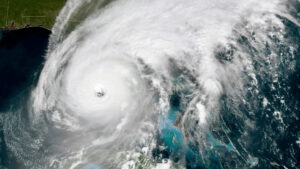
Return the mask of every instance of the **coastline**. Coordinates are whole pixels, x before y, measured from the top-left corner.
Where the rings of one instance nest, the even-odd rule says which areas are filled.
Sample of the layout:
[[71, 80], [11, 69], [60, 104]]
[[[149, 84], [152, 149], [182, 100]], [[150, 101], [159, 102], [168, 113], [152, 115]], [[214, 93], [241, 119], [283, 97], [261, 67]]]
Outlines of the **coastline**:
[[18, 28], [12, 27], [14, 28], [8, 27], [0, 27], [0, 31], [4, 32], [9, 31], [21, 30], [33, 28], [39, 28], [44, 29], [51, 32], [51, 29], [49, 29], [41, 25], [37, 25], [39, 26], [31, 26], [17, 27]]

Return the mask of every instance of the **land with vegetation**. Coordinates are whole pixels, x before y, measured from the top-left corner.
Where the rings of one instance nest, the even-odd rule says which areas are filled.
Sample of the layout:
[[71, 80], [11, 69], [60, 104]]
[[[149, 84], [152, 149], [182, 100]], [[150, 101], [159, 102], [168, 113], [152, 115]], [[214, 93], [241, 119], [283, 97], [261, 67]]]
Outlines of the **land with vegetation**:
[[14, 29], [31, 26], [41, 26], [46, 28], [51, 29], [60, 10], [63, 6], [67, 0], [0, 0], [0, 28], [5, 29]]

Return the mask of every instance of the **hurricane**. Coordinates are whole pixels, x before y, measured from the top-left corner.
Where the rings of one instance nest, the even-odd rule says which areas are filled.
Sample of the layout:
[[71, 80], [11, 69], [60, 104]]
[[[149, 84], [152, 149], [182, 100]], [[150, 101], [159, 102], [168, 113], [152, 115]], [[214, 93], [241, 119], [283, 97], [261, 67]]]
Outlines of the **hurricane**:
[[10, 152], [24, 169], [131, 169], [135, 168], [152, 169], [197, 169], [290, 168], [300, 168], [299, 158], [300, 150], [299, 114], [300, 110], [300, 17], [300, 1], [286, 0], [119, 0], [68, 0], [57, 18], [50, 37], [43, 67], [36, 82], [22, 97], [21, 101], [16, 101], [8, 112], [1, 116], [5, 141]]

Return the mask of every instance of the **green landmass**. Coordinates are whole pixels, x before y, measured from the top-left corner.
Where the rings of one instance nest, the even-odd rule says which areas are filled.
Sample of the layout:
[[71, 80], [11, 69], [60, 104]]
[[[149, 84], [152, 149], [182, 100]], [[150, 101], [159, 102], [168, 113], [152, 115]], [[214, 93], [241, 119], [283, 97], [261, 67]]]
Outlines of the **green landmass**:
[[46, 28], [51, 29], [60, 10], [63, 6], [67, 0], [0, 0], [0, 28], [5, 28], [9, 29], [20, 28], [27, 26], [42, 26]]

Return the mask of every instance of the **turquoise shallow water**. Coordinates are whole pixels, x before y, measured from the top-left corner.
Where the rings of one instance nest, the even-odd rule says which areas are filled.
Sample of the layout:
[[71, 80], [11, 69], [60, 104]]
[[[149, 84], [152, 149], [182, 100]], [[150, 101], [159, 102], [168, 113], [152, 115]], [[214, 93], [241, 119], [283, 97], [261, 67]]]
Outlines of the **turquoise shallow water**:
[[[268, 72], [257, 73], [261, 91], [269, 101], [269, 106], [266, 107], [262, 104], [257, 103], [255, 98], [259, 98], [263, 102], [263, 96], [257, 95], [253, 92], [249, 90], [247, 104], [240, 104], [240, 111], [245, 113], [245, 117], [238, 117], [230, 113], [236, 111], [231, 106], [232, 102], [228, 99], [224, 98], [224, 105], [221, 109], [227, 113], [222, 114], [223, 120], [220, 124], [224, 131], [230, 131], [228, 135], [233, 141], [228, 141], [210, 130], [202, 131], [203, 136], [209, 148], [200, 151], [196, 144], [186, 139], [185, 135], [179, 127], [174, 124], [181, 114], [181, 110], [185, 107], [179, 104], [182, 100], [178, 99], [177, 104], [172, 105], [170, 109], [161, 119], [159, 126], [159, 134], [160, 144], [166, 148], [157, 153], [163, 157], [177, 161], [185, 159], [187, 168], [230, 168], [228, 164], [224, 165], [224, 160], [242, 161], [255, 168], [270, 168], [279, 163], [286, 165], [293, 164], [293, 159], [297, 158], [299, 154], [299, 149], [296, 144], [299, 134], [299, 124], [297, 118], [299, 107], [299, 58], [300, 54], [299, 45], [294, 52], [295, 57], [288, 61], [283, 57], [279, 67], [285, 72], [288, 64], [295, 60], [297, 64], [293, 73], [279, 74], [279, 81], [275, 83], [277, 90], [272, 90], [271, 79], [264, 79]], [[24, 65], [22, 57], [29, 57], [36, 62], [29, 62], [34, 65], [24, 66], [31, 69], [22, 69], [18, 66], [17, 76], [4, 72], [1, 76], [2, 79], [10, 79], [9, 76], [22, 79], [17, 86], [15, 81], [6, 80], [8, 88], [1, 88], [1, 96], [6, 98], [13, 97], [24, 89], [31, 85], [34, 78], [30, 75], [37, 70], [42, 61], [41, 57], [46, 48], [47, 34], [40, 37], [28, 35], [29, 41], [23, 39], [20, 35], [12, 44], [9, 49], [2, 47], [0, 52], [7, 54], [1, 56], [2, 60], [6, 56], [17, 56], [11, 60], [5, 60], [6, 65], [11, 65], [12, 69], [19, 65]], [[0, 163], [2, 168], [22, 168], [23, 164], [7, 149], [3, 124], [4, 116], [11, 116], [2, 111], [1, 114], [0, 149], [1, 156]], [[248, 153], [244, 152], [243, 148], [238, 141], [238, 139], [243, 139], [241, 131], [248, 130], [242, 126], [248, 119], [255, 120], [257, 129], [249, 131], [251, 143], [247, 148]], [[289, 37], [291, 42], [294, 43], [300, 40], [299, 33], [299, 28], [291, 23], [286, 21], [287, 26], [289, 26], [288, 32], [285, 36]], [[278, 53], [282, 52], [286, 56], [292, 55], [285, 44], [278, 43]], [[280, 110], [284, 123], [278, 122], [279, 117], [272, 117], [275, 109]], [[89, 164], [83, 169], [102, 169], [98, 164]], [[27, 43], [33, 44], [38, 53], [32, 53], [32, 49]], [[247, 46], [249, 41], [242, 38], [241, 43]], [[280, 154], [286, 155], [287, 159], [280, 159]], [[23, 83], [24, 76], [31, 83]], [[250, 109], [255, 111], [254, 115], [248, 114]], [[265, 51], [268, 56], [268, 46], [266, 45]], [[292, 168], [298, 168], [296, 161]], [[275, 142], [278, 147], [272, 147]], [[6, 109], [7, 107], [1, 105], [1, 108]], [[287, 151], [293, 149], [294, 153]], [[2, 105], [7, 105], [7, 103], [2, 102]], [[268, 161], [269, 156], [273, 161]], [[36, 47], [37, 43], [42, 47]], [[3, 95], [4, 91], [9, 95]], [[283, 105], [282, 101], [282, 97], [285, 101]], [[246, 155], [249, 153], [255, 157]], [[274, 41], [279, 40], [274, 37]], [[255, 148], [259, 146], [261, 150]], [[258, 107], [250, 107], [254, 105]], [[36, 56], [37, 60], [33, 59]], [[25, 116], [20, 119], [25, 119]], [[22, 53], [18, 52], [20, 49]], [[250, 51], [255, 53], [256, 51]], [[37, 42], [32, 41], [37, 40]]]
[[[165, 160], [171, 161], [174, 165], [189, 169], [249, 169], [280, 169], [284, 168], [299, 169], [300, 147], [299, 149], [300, 127], [299, 114], [300, 108], [300, 30], [297, 24], [286, 18], [278, 16], [284, 28], [280, 28], [270, 19], [265, 27], [256, 27], [250, 23], [244, 22], [234, 28], [231, 40], [228, 44], [217, 46], [212, 53], [220, 66], [229, 69], [245, 66], [241, 74], [241, 83], [230, 76], [227, 88], [223, 87], [223, 92], [214, 107], [206, 110], [208, 115], [215, 115], [213, 120], [209, 119], [205, 128], [198, 124], [197, 118], [198, 114], [192, 109], [188, 111], [189, 105], [196, 106], [192, 103], [204, 99], [203, 104], [207, 104], [206, 98], [197, 97], [203, 94], [197, 81], [198, 73], [187, 64], [182, 64], [178, 61], [170, 60], [167, 68], [173, 79], [162, 79], [175, 89], [165, 91], [170, 91], [166, 100], [170, 106], [168, 111], [160, 113], [158, 118], [154, 118], [158, 124], [153, 139], [156, 147], [149, 150], [148, 154], [138, 157], [139, 162], [148, 162], [155, 166]], [[118, 153], [120, 147], [128, 144], [119, 144], [126, 136], [125, 134], [113, 144], [107, 144], [107, 148], [99, 149], [93, 147], [77, 160], [73, 158], [77, 149], [85, 141], [80, 134], [66, 129], [62, 125], [56, 128], [55, 124], [47, 113], [57, 113], [51, 110], [40, 112], [42, 118], [37, 120], [30, 113], [32, 105], [28, 96], [35, 88], [41, 69], [44, 65], [44, 56], [47, 49], [49, 32], [38, 28], [30, 28], [26, 30], [9, 32], [9, 38], [0, 40], [0, 157], [0, 169], [32, 169], [49, 168], [60, 169], [82, 160], [84, 163], [75, 169], [105, 169], [101, 167], [113, 168], [120, 163], [116, 158], [107, 159], [114, 153]], [[160, 74], [144, 63], [147, 78], [151, 78], [152, 73]], [[247, 56], [249, 62], [243, 65], [237, 65], [234, 59], [238, 59]], [[291, 9], [291, 13], [296, 19], [300, 6], [297, 1], [296, 10]], [[183, 118], [186, 114], [189, 118], [183, 125]], [[215, 83], [209, 83], [208, 89], [214, 88]], [[139, 169], [150, 167], [141, 164]], [[58, 74], [63, 73], [64, 68], [58, 70]], [[140, 154], [140, 147], [139, 142], [136, 146]], [[74, 153], [66, 148], [69, 144]], [[69, 66], [66, 61], [62, 66]], [[242, 85], [242, 91], [239, 90], [238, 86]], [[54, 81], [46, 81], [47, 85]], [[76, 136], [68, 138], [72, 133]], [[260, 40], [264, 36], [267, 40]], [[220, 83], [221, 87], [227, 84]], [[83, 142], [77, 142], [81, 138]], [[93, 142], [87, 142], [88, 146]], [[248, 69], [253, 70], [250, 74]], [[213, 111], [217, 108], [217, 113]], [[93, 131], [83, 131], [88, 133]]]
[[206, 150], [206, 151], [201, 153], [197, 150], [196, 145], [190, 142], [185, 140], [182, 131], [178, 127], [174, 125], [180, 114], [180, 107], [171, 107], [166, 116], [167, 117], [163, 117], [160, 123], [160, 136], [162, 140], [162, 144], [165, 146], [165, 150], [171, 158], [176, 160], [184, 158], [188, 161], [187, 165], [192, 167], [213, 168], [223, 168], [219, 160], [219, 154], [225, 153], [229, 151], [235, 152], [235, 147], [230, 143], [226, 144], [222, 143], [214, 138], [209, 131], [205, 131], [205, 138], [202, 138], [208, 140], [207, 144], [209, 144], [211, 148]]

